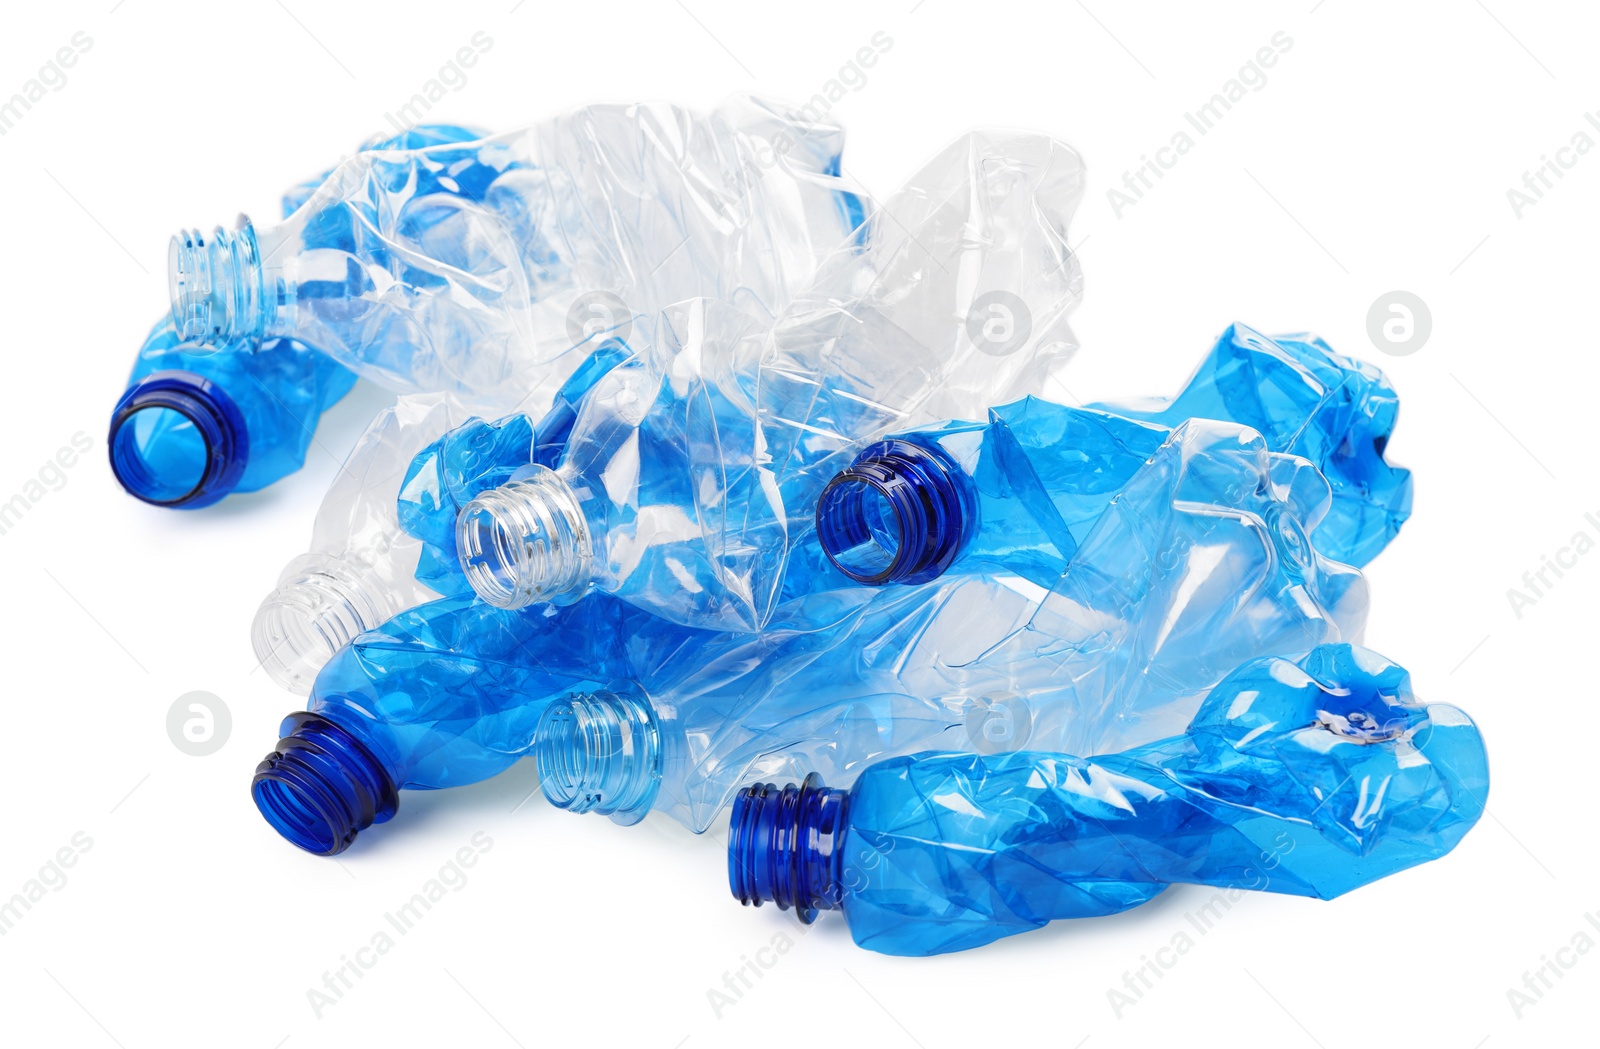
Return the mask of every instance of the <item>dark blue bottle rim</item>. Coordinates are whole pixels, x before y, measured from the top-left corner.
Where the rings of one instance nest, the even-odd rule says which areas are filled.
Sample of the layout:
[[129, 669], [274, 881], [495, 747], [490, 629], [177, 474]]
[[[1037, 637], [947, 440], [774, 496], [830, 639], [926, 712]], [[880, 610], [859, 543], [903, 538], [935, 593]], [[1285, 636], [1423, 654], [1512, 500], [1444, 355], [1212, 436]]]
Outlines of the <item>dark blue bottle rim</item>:
[[302, 710], [285, 718], [277, 748], [257, 766], [251, 785], [252, 797], [264, 819], [283, 837], [300, 848], [318, 855], [335, 855], [347, 849], [361, 830], [393, 817], [398, 805], [398, 790], [384, 764], [351, 733], [322, 715]]
[[[130, 386], [113, 409], [107, 442], [111, 468], [119, 483], [133, 496], [151, 505], [195, 510], [219, 501], [233, 490], [246, 468], [249, 448], [248, 429], [241, 411], [225, 390], [199, 374], [171, 368], [153, 373]], [[158, 497], [159, 480], [152, 477], [142, 457], [129, 441], [118, 441], [125, 425], [140, 411], [163, 407], [180, 413], [191, 421], [206, 445], [206, 461], [199, 478], [190, 489], [176, 497]]]
[[[863, 450], [852, 463], [829, 481], [818, 499], [816, 514], [817, 538], [828, 560], [851, 580], [871, 587], [892, 582], [911, 584], [925, 582], [941, 575], [959, 555], [976, 525], [976, 500], [970, 490], [971, 480], [942, 449], [915, 441], [895, 438], [876, 443]], [[880, 493], [893, 509], [899, 541], [891, 561], [879, 571], [869, 573], [844, 563], [842, 555], [868, 538], [863, 518], [863, 502], [868, 492]]]
[[782, 910], [793, 909], [801, 923], [812, 924], [820, 910], [840, 907], [842, 887], [836, 874], [841, 840], [847, 824], [848, 792], [826, 787], [818, 774], [812, 771], [799, 785], [754, 784], [739, 791], [733, 802], [730, 818], [727, 859], [730, 892], [743, 904], [755, 906], [772, 901]]

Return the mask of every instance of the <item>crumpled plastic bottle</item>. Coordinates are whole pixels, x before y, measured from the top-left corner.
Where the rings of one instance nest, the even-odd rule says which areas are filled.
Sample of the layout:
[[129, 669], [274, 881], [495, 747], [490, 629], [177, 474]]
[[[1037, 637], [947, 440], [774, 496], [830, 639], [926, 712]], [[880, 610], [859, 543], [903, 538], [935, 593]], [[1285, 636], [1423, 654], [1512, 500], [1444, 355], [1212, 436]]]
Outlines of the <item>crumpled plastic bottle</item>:
[[1089, 758], [1035, 751], [988, 755], [933, 753], [896, 758], [865, 769], [848, 791], [827, 788], [816, 774], [798, 786], [755, 785], [741, 792], [731, 816], [727, 869], [731, 890], [744, 904], [774, 902], [810, 923], [819, 910], [841, 910], [858, 945], [891, 955], [929, 955], [972, 948], [1061, 919], [1110, 914], [1144, 902], [1171, 882], [1329, 898], [1448, 853], [1481, 817], [1490, 783], [1482, 738], [1470, 718], [1455, 706], [1417, 702], [1405, 670], [1366, 649], [1340, 644], [1319, 647], [1297, 661], [1271, 656], [1243, 664], [1210, 692], [1185, 734], [1115, 754]]
[[[284, 566], [276, 587], [260, 605], [252, 625], [252, 644], [258, 660], [275, 682], [298, 695], [309, 693], [317, 673], [341, 647], [399, 613], [463, 586], [453, 564], [445, 571], [429, 568], [428, 549], [402, 527], [402, 521], [431, 495], [414, 475], [413, 461], [428, 443], [484, 414], [485, 405], [449, 392], [403, 395], [370, 423], [329, 488], [315, 518], [310, 549]], [[559, 447], [571, 426], [575, 404], [608, 367], [627, 355], [623, 344], [610, 339], [558, 390], [554, 405], [536, 426], [543, 439]], [[488, 414], [497, 414], [510, 405], [488, 407]]]
[[1321, 344], [1273, 339], [1236, 324], [1226, 331], [1184, 391], [1164, 409], [1108, 404], [1076, 409], [1032, 397], [989, 410], [987, 422], [949, 422], [935, 428], [899, 434], [866, 448], [828, 484], [817, 504], [817, 536], [824, 554], [845, 576], [867, 585], [922, 582], [947, 572], [1013, 572], [1044, 586], [1053, 585], [1109, 501], [1190, 409], [1200, 416], [1242, 423], [1262, 433], [1270, 449], [1310, 458], [1331, 482], [1334, 503], [1311, 537], [1324, 556], [1360, 565], [1384, 547], [1410, 511], [1410, 473], [1383, 462], [1383, 450], [1394, 420], [1394, 393], [1377, 370], [1331, 354]]
[[[959, 405], [972, 410], [1030, 388], [1073, 347], [1064, 317], [1077, 302], [1081, 278], [1065, 240], [1065, 226], [1082, 192], [1082, 163], [1074, 152], [1046, 137], [995, 133], [968, 135], [943, 152], [886, 203], [855, 238], [823, 263], [815, 281], [767, 329], [738, 309], [705, 301], [669, 310], [658, 341], [630, 367], [615, 371], [589, 395], [566, 450], [551, 467], [533, 466], [477, 496], [460, 514], [454, 545], [464, 575], [480, 597], [503, 607], [576, 600], [595, 589], [611, 592], [684, 626], [734, 630], [761, 629], [786, 591], [792, 596], [838, 578], [819, 558], [784, 572], [790, 546], [810, 530], [815, 497], [827, 475], [812, 467], [881, 433]], [[1027, 335], [998, 356], [963, 321], [999, 289], [1031, 317]]]
[[[957, 577], [920, 587], [844, 588], [814, 593], [783, 607], [766, 630], [754, 635], [686, 629], [604, 593], [579, 603], [500, 612], [460, 598], [424, 605], [355, 640], [320, 675], [308, 709], [367, 747], [358, 779], [399, 786], [456, 786], [500, 770], [521, 755], [536, 752], [545, 795], [559, 806], [632, 823], [657, 808], [702, 831], [750, 779], [821, 772], [837, 784], [878, 759], [940, 746], [986, 750], [1030, 744], [1067, 749], [1098, 740], [1150, 741], [1187, 722], [1206, 690], [1243, 659], [1358, 637], [1365, 614], [1365, 588], [1356, 570], [1322, 559], [1300, 539], [1329, 498], [1306, 461], [1268, 452], [1258, 434], [1225, 424], [1197, 420], [1179, 429], [1106, 513], [1067, 576], [1048, 594], [1017, 577]], [[307, 773], [282, 773], [270, 758], [257, 775], [284, 785], [257, 788], [258, 805], [280, 831], [296, 806], [275, 796], [345, 794], [353, 774], [333, 769], [334, 786], [303, 784]], [[449, 751], [448, 780], [418, 781], [407, 763], [388, 763], [398, 733], [418, 752]], [[337, 820], [341, 843], [374, 820], [360, 815]], [[288, 724], [278, 753], [300, 752], [296, 724]], [[484, 644], [494, 649], [492, 675], [479, 666]], [[492, 750], [478, 754], [486, 731], [493, 734]]]
[[[127, 389], [113, 410], [108, 443], [113, 472], [127, 492], [152, 505], [194, 510], [212, 504], [231, 493], [257, 491], [302, 467], [319, 417], [353, 387], [355, 375], [327, 356], [292, 338], [241, 338], [220, 342], [183, 340], [168, 316], [154, 326], [137, 356]], [[444, 142], [473, 140], [483, 133], [452, 125], [423, 125], [391, 138], [369, 140], [361, 149], [411, 149]], [[283, 215], [288, 218], [332, 172], [290, 188], [283, 197]]]
[[562, 697], [545, 713], [536, 749], [542, 790], [557, 807], [601, 813], [628, 824], [659, 808], [697, 832], [708, 829], [739, 787], [755, 777], [820, 773], [840, 785], [873, 760], [930, 748], [996, 750], [1032, 746], [1087, 754], [1132, 746], [1181, 731], [1208, 689], [1242, 661], [1272, 652], [1304, 652], [1320, 643], [1358, 640], [1367, 614], [1367, 590], [1358, 570], [1323, 558], [1305, 537], [1329, 503], [1328, 488], [1305, 459], [1268, 452], [1259, 433], [1228, 424], [1195, 419], [1179, 428], [1106, 510], [1067, 571], [1047, 593], [1015, 577], [960, 576], [917, 587], [889, 589], [845, 615], [837, 609], [852, 591], [832, 590], [798, 602], [757, 638], [733, 637], [697, 647], [598, 692]]
[[704, 294], [751, 305], [781, 302], [814, 271], [817, 259], [862, 222], [867, 202], [838, 177], [841, 130], [785, 116], [767, 102], [740, 97], [706, 117], [665, 105], [600, 105], [530, 127], [465, 143], [361, 153], [344, 164], [283, 225], [261, 230], [242, 217], [238, 229], [176, 235], [169, 256], [174, 321], [184, 338], [292, 337], [319, 348], [362, 376], [399, 391], [451, 390], [479, 396], [512, 384], [558, 386], [597, 342], [652, 320], [657, 310], [684, 298]]

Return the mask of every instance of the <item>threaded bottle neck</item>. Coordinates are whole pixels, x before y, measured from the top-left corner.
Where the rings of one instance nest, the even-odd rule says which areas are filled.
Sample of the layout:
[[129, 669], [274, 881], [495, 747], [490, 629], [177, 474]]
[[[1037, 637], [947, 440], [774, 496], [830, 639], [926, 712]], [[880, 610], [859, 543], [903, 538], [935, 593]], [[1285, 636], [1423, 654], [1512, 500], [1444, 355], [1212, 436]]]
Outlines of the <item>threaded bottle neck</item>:
[[335, 654], [360, 634], [375, 628], [400, 611], [391, 588], [383, 585], [365, 565], [340, 558], [306, 555], [291, 561], [280, 578], [279, 586], [259, 606], [252, 628], [252, 641], [256, 656], [273, 680], [295, 694], [308, 695], [317, 674]]
[[831, 562], [850, 579], [866, 585], [924, 582], [940, 575], [961, 552], [970, 533], [976, 528], [976, 502], [970, 478], [940, 449], [906, 440], [890, 439], [865, 448], [852, 464], [829, 481], [817, 503], [817, 539]]
[[462, 572], [477, 595], [493, 606], [512, 610], [537, 602], [570, 600], [583, 592], [594, 575], [590, 530], [579, 497], [559, 474], [542, 466], [533, 466], [528, 476], [482, 493], [462, 510], [457, 520], [457, 548]]
[[376, 757], [351, 734], [325, 718], [310, 712], [298, 712], [285, 719], [277, 748], [258, 765], [252, 783], [252, 797], [263, 816], [288, 842], [317, 855], [334, 855], [345, 850], [361, 830], [393, 817], [398, 801], [394, 780]]
[[825, 788], [819, 775], [811, 772], [799, 786], [791, 784], [780, 789], [774, 784], [754, 784], [737, 793], [732, 808], [728, 849], [729, 888], [742, 904], [757, 906], [772, 901], [782, 910], [793, 908], [801, 921], [810, 924], [819, 910], [838, 909], [841, 904], [841, 841], [847, 825], [848, 794], [845, 790]]
[[113, 410], [108, 437], [109, 462], [118, 481], [131, 495], [153, 505], [194, 510], [214, 503], [233, 491], [248, 464], [249, 436], [245, 418], [231, 397], [220, 387], [195, 372], [162, 369], [129, 386]]
[[548, 706], [537, 727], [535, 751], [542, 791], [554, 806], [574, 812], [595, 812], [627, 826], [645, 818], [655, 801], [661, 784], [664, 755], [662, 729], [650, 702], [644, 696], [604, 692], [572, 694]]
[[180, 337], [186, 341], [217, 342], [249, 337], [259, 338], [266, 332], [268, 305], [256, 232], [248, 218], [240, 215], [236, 230], [228, 231], [219, 226], [208, 236], [197, 230], [181, 230], [169, 242], [169, 286], [174, 324]]

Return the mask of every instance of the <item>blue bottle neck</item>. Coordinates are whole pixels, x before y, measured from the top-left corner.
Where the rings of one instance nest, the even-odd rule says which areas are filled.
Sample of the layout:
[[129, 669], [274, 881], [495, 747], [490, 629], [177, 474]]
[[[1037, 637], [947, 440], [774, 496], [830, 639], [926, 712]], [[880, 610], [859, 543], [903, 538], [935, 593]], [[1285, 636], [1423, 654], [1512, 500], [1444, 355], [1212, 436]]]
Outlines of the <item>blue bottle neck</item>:
[[958, 556], [977, 525], [977, 503], [969, 476], [945, 453], [935, 447], [903, 439], [890, 439], [865, 448], [851, 465], [828, 482], [817, 504], [817, 538], [830, 561], [849, 578], [863, 585], [916, 584], [941, 575]]
[[194, 510], [215, 503], [234, 489], [246, 469], [249, 453], [249, 435], [243, 413], [223, 389], [195, 372], [165, 369], [151, 374], [129, 387], [113, 410], [108, 437], [110, 464], [116, 478], [129, 493], [152, 505]]
[[394, 778], [378, 759], [352, 735], [328, 719], [310, 712], [298, 712], [285, 719], [277, 748], [258, 765], [252, 783], [252, 796], [263, 817], [289, 842], [316, 855], [334, 855], [346, 850], [360, 831], [394, 816], [398, 800]]
[[845, 790], [825, 788], [818, 773], [810, 773], [800, 785], [755, 784], [740, 791], [733, 802], [728, 849], [729, 888], [742, 904], [755, 906], [772, 901], [782, 910], [793, 908], [801, 921], [810, 924], [820, 910], [839, 909], [842, 899], [842, 839], [847, 826], [849, 797]]
[[542, 715], [535, 735], [535, 752], [542, 792], [554, 806], [574, 812], [595, 812], [627, 826], [645, 818], [660, 794], [667, 749], [663, 726], [648, 698], [636, 690], [570, 694], [552, 703]]

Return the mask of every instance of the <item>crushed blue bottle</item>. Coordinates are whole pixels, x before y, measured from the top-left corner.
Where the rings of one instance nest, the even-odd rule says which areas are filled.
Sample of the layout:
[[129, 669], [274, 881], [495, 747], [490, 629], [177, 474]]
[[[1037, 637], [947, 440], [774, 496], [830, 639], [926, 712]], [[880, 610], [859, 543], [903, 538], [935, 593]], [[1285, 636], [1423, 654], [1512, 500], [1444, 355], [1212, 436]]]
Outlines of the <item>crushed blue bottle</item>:
[[1178, 397], [1151, 405], [1062, 406], [1034, 397], [991, 409], [985, 422], [951, 422], [872, 445], [829, 482], [818, 501], [816, 525], [820, 549], [842, 574], [865, 585], [921, 582], [944, 571], [1013, 572], [1047, 587], [1060, 575], [1107, 503], [1176, 426], [1192, 416], [1241, 423], [1262, 433], [1270, 450], [1306, 457], [1328, 476], [1333, 500], [1312, 535], [1324, 556], [1361, 565], [1388, 545], [1410, 512], [1410, 473], [1383, 460], [1396, 409], [1394, 393], [1380, 372], [1297, 336], [1275, 340], [1238, 324], [1228, 329]]
[[1329, 899], [1450, 852], [1481, 817], [1489, 786], [1487, 755], [1475, 724], [1457, 707], [1415, 701], [1407, 672], [1378, 655], [1349, 644], [1320, 646], [1296, 661], [1274, 656], [1246, 663], [1214, 687], [1184, 735], [1093, 759], [1027, 750], [999, 755], [930, 753], [897, 758], [867, 768], [848, 791], [827, 788], [815, 775], [797, 786], [754, 785], [739, 793], [731, 815], [728, 857], [729, 888], [743, 904], [775, 903], [809, 922], [822, 910], [840, 910], [858, 945], [889, 954], [926, 955], [972, 948], [1061, 919], [1109, 914], [1136, 905], [1174, 882]]
[[[126, 390], [113, 409], [108, 440], [113, 473], [125, 490], [146, 503], [171, 508], [200, 509], [234, 493], [259, 491], [303, 467], [320, 416], [352, 389], [357, 376], [320, 351], [291, 338], [185, 339], [168, 316], [154, 326], [139, 352]], [[391, 138], [370, 140], [362, 149], [407, 149], [480, 137], [481, 132], [453, 125], [423, 125]], [[286, 219], [311, 196], [331, 172], [287, 190], [282, 200]]]

